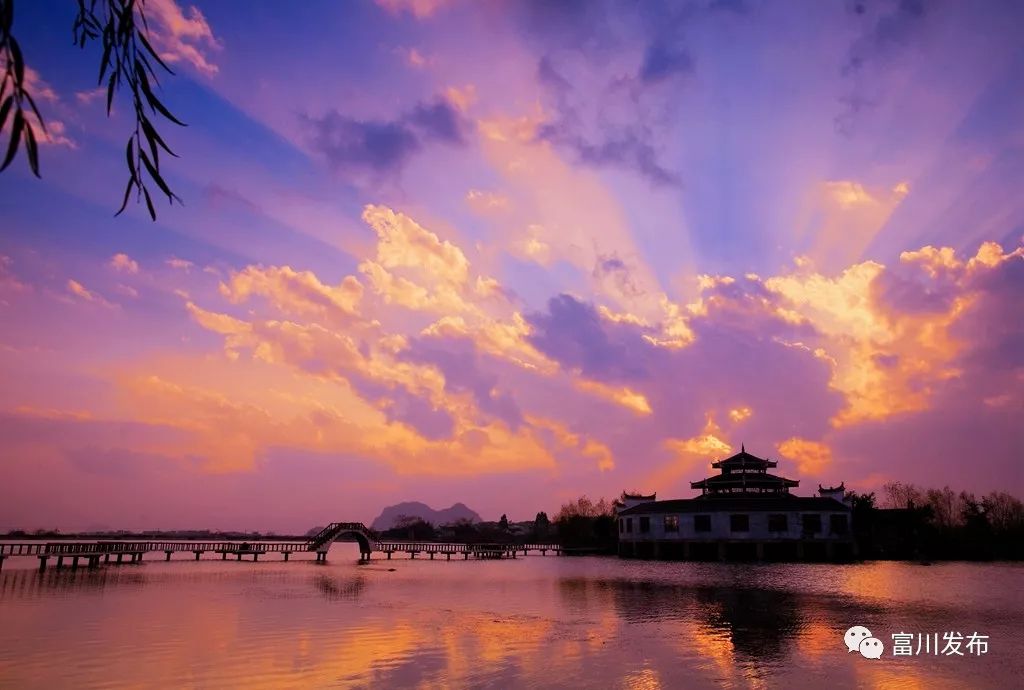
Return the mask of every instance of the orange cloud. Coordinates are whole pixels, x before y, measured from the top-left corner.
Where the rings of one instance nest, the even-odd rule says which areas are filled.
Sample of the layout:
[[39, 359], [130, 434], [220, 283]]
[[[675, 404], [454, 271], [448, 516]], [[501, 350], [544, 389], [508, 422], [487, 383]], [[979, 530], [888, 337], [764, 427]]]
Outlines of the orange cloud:
[[742, 406], [729, 410], [729, 416], [732, 421], [737, 423], [745, 420], [752, 415], [752, 410], [750, 407]]
[[363, 286], [354, 276], [348, 276], [337, 286], [324, 285], [311, 271], [297, 271], [289, 266], [249, 266], [242, 271], [232, 273], [230, 280], [220, 286], [221, 293], [233, 303], [243, 302], [255, 295], [266, 297], [282, 313], [324, 321], [342, 320], [358, 314], [359, 303], [363, 294]]
[[832, 465], [832, 452], [830, 447], [823, 443], [792, 436], [776, 446], [781, 455], [796, 462], [799, 475], [819, 476], [823, 470]]
[[96, 292], [91, 291], [75, 279], [69, 279], [66, 284], [67, 289], [69, 293], [82, 300], [108, 307], [112, 307], [113, 305]]
[[624, 386], [617, 387], [586, 379], [579, 378], [574, 381], [575, 387], [579, 390], [589, 393], [622, 406], [638, 414], [645, 415], [651, 414], [652, 410], [648, 401], [644, 395]]
[[125, 253], [119, 253], [112, 256], [108, 264], [113, 270], [134, 274], [139, 272], [139, 264]]

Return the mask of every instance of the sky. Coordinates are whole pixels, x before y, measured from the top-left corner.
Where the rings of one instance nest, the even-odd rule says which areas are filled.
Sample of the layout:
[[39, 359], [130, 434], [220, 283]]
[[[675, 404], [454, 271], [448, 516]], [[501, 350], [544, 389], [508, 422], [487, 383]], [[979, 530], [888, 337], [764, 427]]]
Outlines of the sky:
[[109, 118], [95, 80], [100, 51], [70, 45], [73, 2], [18, 2], [13, 24], [48, 131], [40, 145], [41, 181], [21, 155], [0, 178], [0, 528], [206, 528], [299, 531], [334, 520], [372, 520], [385, 505], [413, 499], [441, 508], [461, 500], [487, 519], [526, 520], [584, 494], [596, 499], [633, 489], [669, 498], [694, 496], [689, 484], [713, 473], [708, 463], [744, 448], [772, 460], [810, 496], [821, 482], [867, 493], [893, 481], [1024, 496], [1024, 194], [1024, 7], [1015, 2], [697, 0], [690, 2], [486, 2], [427, 0], [280, 3], [146, 1], [151, 41], [176, 74], [161, 78], [160, 97], [187, 128], [161, 122], [159, 131], [180, 158], [163, 157], [162, 170], [183, 205], [159, 203], [156, 223], [136, 203], [114, 218], [127, 177], [123, 147], [134, 125], [127, 93], [118, 95]]

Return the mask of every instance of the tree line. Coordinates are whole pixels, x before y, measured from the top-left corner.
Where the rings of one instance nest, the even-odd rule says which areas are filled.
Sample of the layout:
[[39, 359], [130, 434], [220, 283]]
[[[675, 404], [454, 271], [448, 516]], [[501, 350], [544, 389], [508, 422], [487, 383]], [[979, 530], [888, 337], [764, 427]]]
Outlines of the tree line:
[[1009, 493], [997, 490], [981, 497], [966, 491], [957, 492], [947, 486], [940, 489], [919, 487], [911, 483], [892, 482], [882, 486], [882, 500], [877, 500], [874, 493], [863, 494], [849, 493], [853, 503], [853, 522], [861, 556], [867, 558], [959, 559], [974, 560], [1007, 559], [1017, 560], [1024, 559], [1024, 503]]
[[603, 498], [595, 502], [585, 495], [563, 505], [552, 521], [544, 511], [538, 512], [532, 522], [511, 524], [505, 514], [498, 522], [474, 522], [464, 519], [445, 525], [435, 525], [416, 516], [399, 516], [392, 528], [378, 532], [374, 535], [382, 539], [425, 541], [449, 540], [461, 543], [523, 543], [556, 541], [565, 548], [614, 553], [617, 541], [616, 525], [613, 504]]

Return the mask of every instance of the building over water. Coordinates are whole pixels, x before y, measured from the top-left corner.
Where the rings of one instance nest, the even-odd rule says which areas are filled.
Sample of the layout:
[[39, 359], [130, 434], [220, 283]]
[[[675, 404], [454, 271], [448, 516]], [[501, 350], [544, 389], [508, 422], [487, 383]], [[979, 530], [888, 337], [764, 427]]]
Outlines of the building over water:
[[789, 490], [798, 486], [800, 482], [768, 472], [778, 466], [776, 462], [750, 454], [743, 447], [739, 453], [711, 465], [719, 474], [691, 483], [691, 488], [700, 489], [701, 495], [693, 499], [655, 500], [655, 495], [624, 494], [617, 512], [620, 556], [671, 559], [720, 559], [817, 560], [848, 559], [855, 555], [851, 521], [851, 506], [846, 497], [844, 484], [829, 488], [819, 487], [817, 496], [809, 497], [792, 495]]

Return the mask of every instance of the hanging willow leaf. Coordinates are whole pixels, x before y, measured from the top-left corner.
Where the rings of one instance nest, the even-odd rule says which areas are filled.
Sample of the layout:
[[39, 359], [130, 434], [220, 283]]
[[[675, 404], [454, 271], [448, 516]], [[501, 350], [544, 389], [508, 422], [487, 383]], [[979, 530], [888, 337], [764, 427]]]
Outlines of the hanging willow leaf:
[[139, 61], [136, 61], [136, 65], [135, 70], [140, 79], [140, 82], [143, 93], [149, 105], [168, 119], [181, 126], [188, 126], [170, 113], [154, 94], [150, 86], [145, 70]]
[[167, 196], [169, 201], [173, 201], [176, 197], [161, 176], [159, 172], [146, 155], [145, 151], [140, 151], [140, 157], [151, 177], [157, 184], [163, 193]]
[[173, 71], [162, 59], [149, 42], [142, 31], [138, 31], [138, 37], [146, 50], [169, 74], [174, 75]]
[[[121, 204], [115, 215], [119, 215], [125, 210], [134, 189], [137, 203], [144, 199], [151, 218], [156, 219], [155, 207], [144, 177], [149, 177], [170, 202], [182, 202], [166, 183], [160, 168], [160, 150], [177, 157], [145, 112], [145, 106], [178, 126], [187, 126], [171, 113], [154, 91], [153, 84], [160, 86], [156, 66], [170, 74], [174, 73], [147, 37], [149, 28], [143, 5], [145, 0], [77, 0], [78, 11], [71, 26], [74, 44], [83, 49], [90, 41], [99, 40], [101, 47], [97, 84], [106, 84], [106, 108], [108, 116], [112, 115], [115, 95], [124, 85], [129, 91], [136, 124], [124, 151], [129, 174]], [[26, 87], [25, 78], [27, 71], [21, 47], [11, 33], [14, 0], [0, 0], [0, 64], [5, 65], [0, 83], [0, 132], [10, 136], [0, 171], [9, 167], [23, 142], [28, 163], [34, 175], [40, 176], [38, 135], [48, 133], [42, 114]]]
[[38, 147], [33, 129], [30, 123], [26, 122], [24, 129], [25, 137], [25, 145], [30, 167], [33, 173], [37, 178], [41, 178], [39, 171]]
[[115, 89], [118, 72], [112, 73], [108, 83], [106, 106], [108, 116], [111, 114], [112, 102]]
[[135, 178], [133, 174], [129, 179], [125, 190], [123, 200], [121, 206], [115, 214], [115, 217], [121, 214], [126, 209], [131, 192], [135, 185]]
[[169, 154], [174, 157], [178, 157], [163, 140], [147, 118], [141, 118], [141, 124], [147, 139], [156, 143]]
[[100, 69], [97, 84], [102, 85], [106, 71], [110, 63], [110, 56], [113, 46], [113, 42], [108, 40], [106, 33], [104, 36], [104, 50], [101, 58]]
[[2, 105], [0, 105], [0, 131], [2, 131], [5, 125], [14, 100], [13, 94], [2, 101]]
[[0, 171], [5, 170], [9, 165], [15, 156], [20, 140], [24, 123], [24, 118], [20, 109], [15, 112], [8, 148], [3, 162], [0, 166]]
[[130, 137], [126, 149], [126, 157], [130, 173], [133, 181], [137, 181], [137, 177], [135, 171], [134, 148], [134, 138]]
[[27, 91], [23, 91], [23, 97], [27, 100], [41, 127], [44, 133], [47, 131], [46, 128], [45, 123], [32, 97]]
[[24, 62], [20, 47], [13, 36], [8, 36], [8, 45], [10, 49], [11, 57], [15, 71], [15, 78], [16, 84], [24, 84]]
[[157, 216], [150, 194], [147, 188], [143, 187], [143, 191], [148, 211], [152, 220], [155, 221]]

